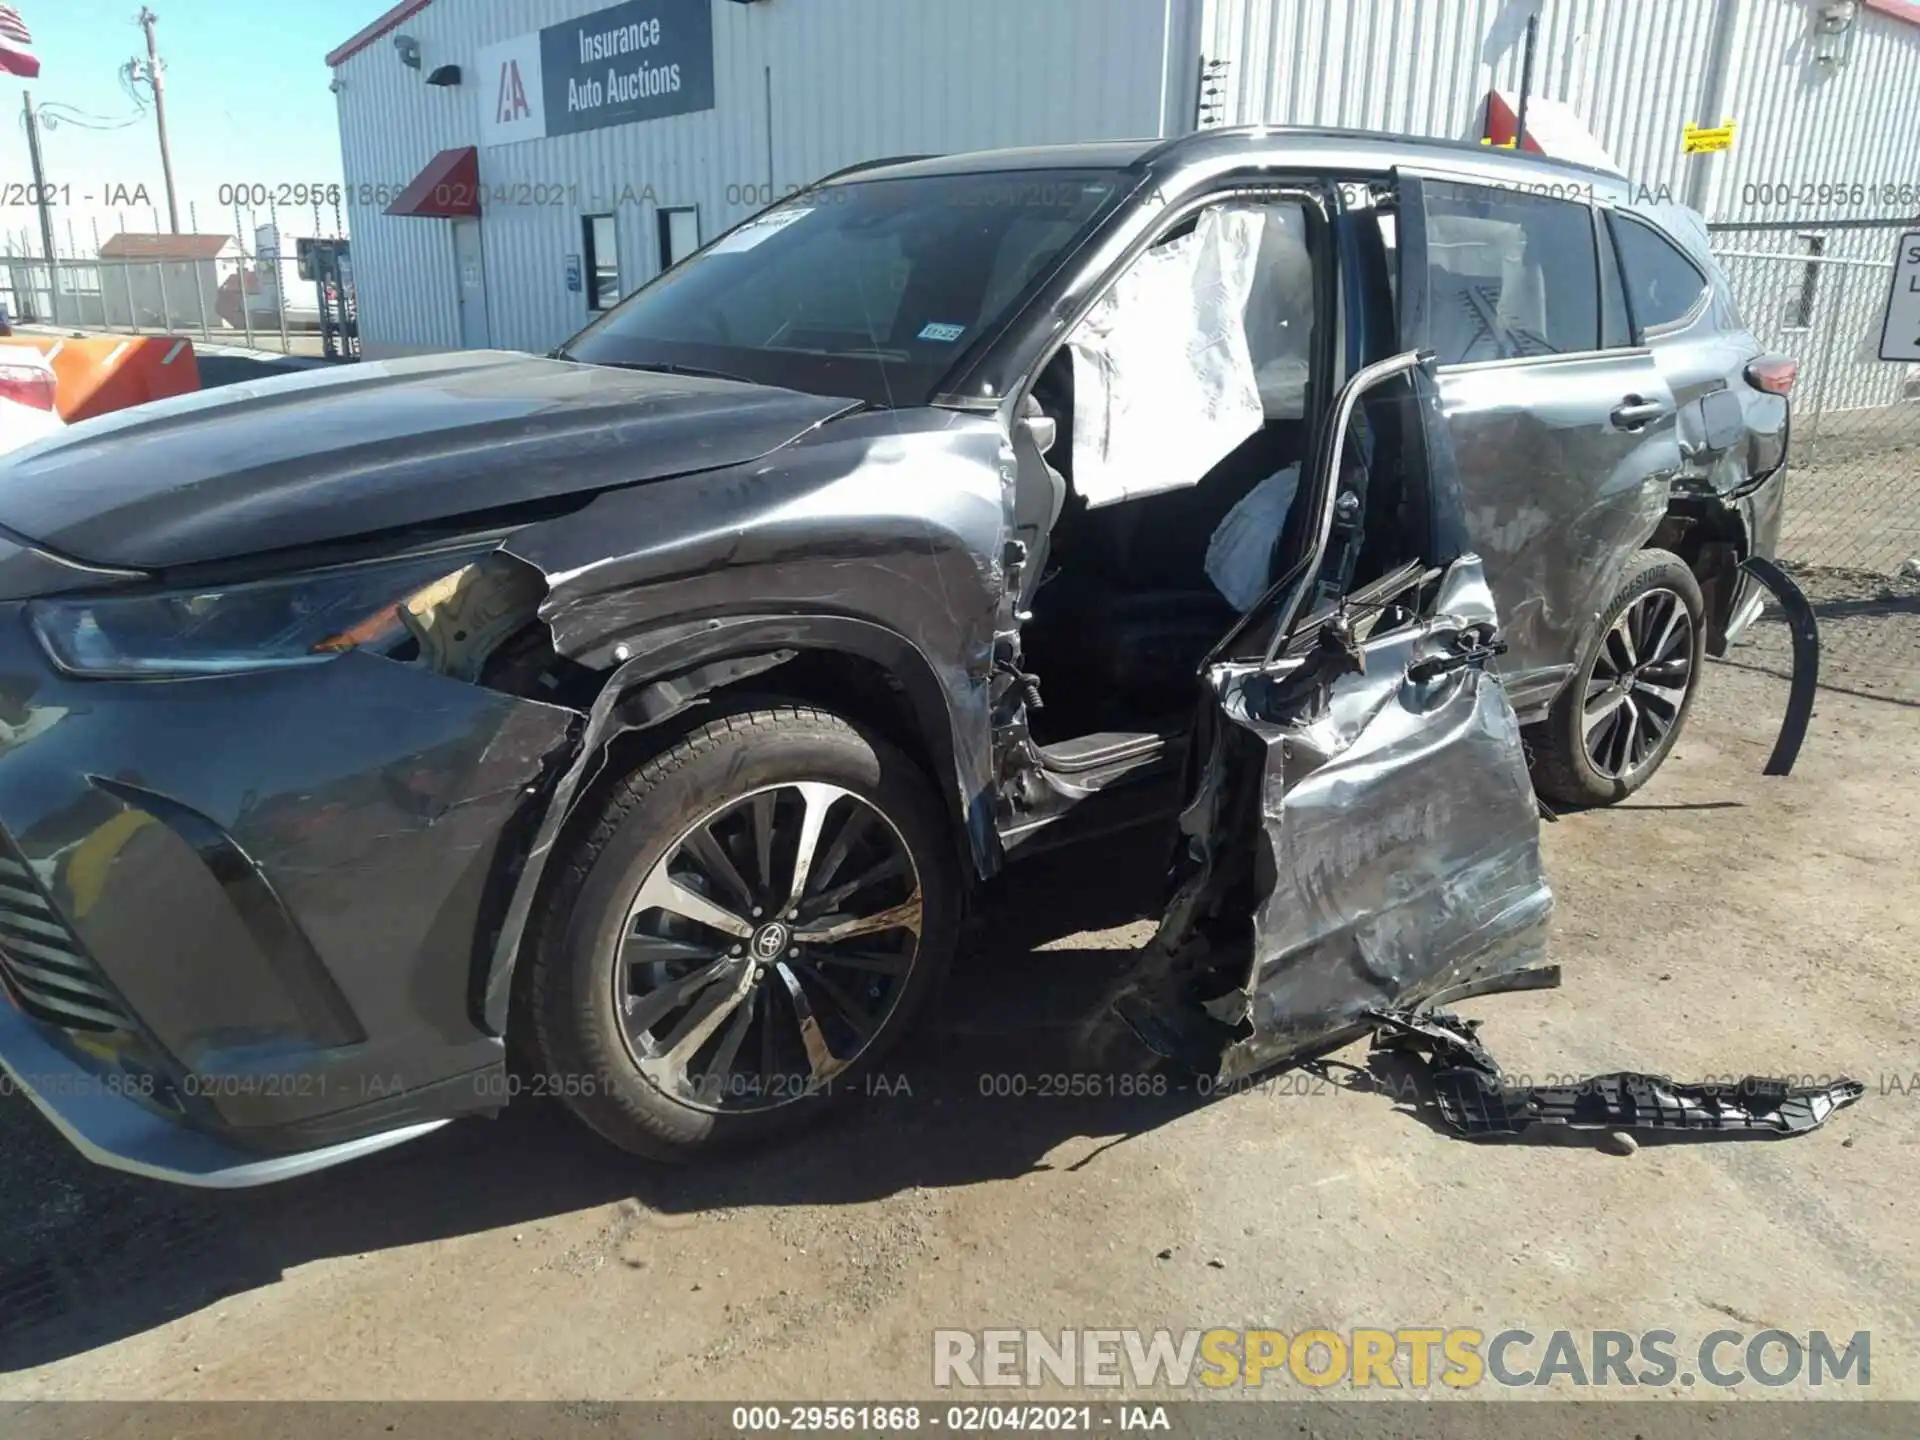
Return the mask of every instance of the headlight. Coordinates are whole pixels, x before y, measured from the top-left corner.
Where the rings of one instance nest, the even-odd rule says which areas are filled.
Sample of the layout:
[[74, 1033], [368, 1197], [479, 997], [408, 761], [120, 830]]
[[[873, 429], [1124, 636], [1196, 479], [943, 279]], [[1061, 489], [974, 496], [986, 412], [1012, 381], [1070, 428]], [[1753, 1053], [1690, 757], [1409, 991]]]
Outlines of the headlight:
[[57, 666], [77, 676], [133, 678], [214, 674], [316, 663], [358, 647], [402, 659], [421, 643], [420, 617], [437, 598], [458, 589], [475, 562], [496, 547], [486, 546], [313, 571], [278, 579], [191, 591], [35, 601], [28, 607], [32, 628]]

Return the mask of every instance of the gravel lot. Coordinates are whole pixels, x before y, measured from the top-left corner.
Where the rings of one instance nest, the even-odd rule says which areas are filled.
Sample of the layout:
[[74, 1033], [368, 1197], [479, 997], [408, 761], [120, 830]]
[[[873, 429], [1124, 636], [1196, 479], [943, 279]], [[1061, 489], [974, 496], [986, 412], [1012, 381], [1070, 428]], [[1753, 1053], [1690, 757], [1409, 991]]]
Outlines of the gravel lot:
[[70, 1154], [17, 1098], [0, 1105], [0, 1398], [924, 1398], [930, 1394], [934, 1326], [1412, 1326], [1673, 1329], [1685, 1345], [1718, 1328], [1871, 1331], [1871, 1396], [1920, 1399], [1920, 1053], [1915, 1046], [1920, 857], [1920, 707], [1824, 691], [1798, 774], [1761, 778], [1786, 686], [1758, 667], [1716, 664], [1676, 759], [1635, 802], [1545, 828], [1565, 988], [1468, 1003], [1509, 1072], [1852, 1073], [1869, 1094], [1814, 1135], [1786, 1142], [1649, 1145], [1622, 1157], [1584, 1138], [1567, 1145], [1472, 1144], [1448, 1137], [1360, 1078], [1366, 1055], [1226, 1100], [987, 1099], [981, 1078], [1080, 1069], [1082, 1025], [1148, 926], [1156, 857], [1148, 846], [1028, 871], [1000, 892], [929, 1032], [899, 1067], [910, 1093], [873, 1097], [836, 1128], [756, 1161], [662, 1174], [615, 1156], [554, 1111], [529, 1104], [353, 1166], [265, 1191], [199, 1195], [95, 1171]]

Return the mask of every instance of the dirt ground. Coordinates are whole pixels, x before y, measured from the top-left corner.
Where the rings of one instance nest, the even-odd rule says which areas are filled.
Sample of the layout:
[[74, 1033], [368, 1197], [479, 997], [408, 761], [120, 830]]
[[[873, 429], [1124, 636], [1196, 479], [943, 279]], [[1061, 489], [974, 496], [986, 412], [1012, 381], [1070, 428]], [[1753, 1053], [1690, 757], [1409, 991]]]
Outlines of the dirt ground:
[[[1824, 1129], [1796, 1140], [1653, 1145], [1614, 1155], [1589, 1136], [1567, 1145], [1474, 1144], [1447, 1136], [1340, 1064], [1227, 1099], [1038, 1099], [1039, 1077], [1075, 1068], [1080, 1022], [1149, 928], [1139, 912], [1155, 898], [1153, 847], [1031, 869], [1001, 891], [930, 1028], [898, 1065], [907, 1091], [866, 1100], [837, 1127], [756, 1160], [667, 1174], [624, 1161], [552, 1110], [527, 1105], [346, 1168], [272, 1189], [224, 1195], [179, 1191], [94, 1170], [70, 1154], [18, 1099], [0, 1103], [0, 1398], [926, 1398], [934, 1327], [1459, 1326], [1676, 1331], [1684, 1348], [1716, 1329], [1871, 1332], [1871, 1397], [1920, 1398], [1920, 1047], [1915, 1047], [1920, 946], [1920, 707], [1856, 694], [1823, 693], [1799, 772], [1784, 781], [1760, 776], [1787, 687], [1762, 668], [1715, 664], [1676, 759], [1634, 802], [1545, 827], [1564, 989], [1470, 1001], [1502, 1063], [1521, 1076], [1643, 1068], [1679, 1076], [1852, 1074], [1868, 1094]], [[1014, 1075], [1026, 1078], [1025, 1098], [984, 1096]]]
[[[1920, 576], [1888, 576], [1855, 570], [1796, 565], [1790, 567], [1818, 618], [1822, 640], [1820, 664], [1822, 686], [1867, 697], [1920, 704]], [[1791, 674], [1792, 650], [1790, 630], [1771, 608], [1735, 645], [1730, 660], [1786, 676]]]

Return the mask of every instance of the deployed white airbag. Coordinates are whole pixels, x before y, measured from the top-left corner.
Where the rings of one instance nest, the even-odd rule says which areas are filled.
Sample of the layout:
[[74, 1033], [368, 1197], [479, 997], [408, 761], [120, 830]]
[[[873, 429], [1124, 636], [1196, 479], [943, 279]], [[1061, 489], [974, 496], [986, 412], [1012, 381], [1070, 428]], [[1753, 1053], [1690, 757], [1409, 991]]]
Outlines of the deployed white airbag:
[[1149, 250], [1136, 261], [1083, 319], [1068, 341], [1074, 365], [1073, 483], [1090, 508], [1193, 485], [1264, 422], [1261, 393], [1246, 334], [1245, 315], [1268, 213], [1260, 207], [1228, 206], [1203, 211], [1191, 233]]
[[1251, 609], [1269, 585], [1271, 557], [1297, 490], [1300, 466], [1295, 463], [1258, 483], [1234, 505], [1216, 528], [1210, 540], [1205, 559], [1205, 572], [1218, 591], [1236, 610], [1244, 614]]

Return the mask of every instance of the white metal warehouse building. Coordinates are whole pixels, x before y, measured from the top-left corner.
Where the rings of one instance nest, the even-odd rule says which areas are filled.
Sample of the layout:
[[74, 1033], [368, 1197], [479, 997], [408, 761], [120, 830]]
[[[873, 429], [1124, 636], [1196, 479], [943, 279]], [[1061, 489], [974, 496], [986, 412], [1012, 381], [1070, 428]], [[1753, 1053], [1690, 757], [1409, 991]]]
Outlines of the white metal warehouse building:
[[[1199, 127], [1257, 122], [1341, 126], [1467, 138], [1484, 133], [1490, 93], [1519, 91], [1527, 13], [1540, 12], [1531, 94], [1580, 119], [1631, 180], [1747, 230], [1720, 234], [1739, 253], [1879, 256], [1890, 225], [1920, 213], [1920, 0], [1168, 0], [550, 0], [406, 0], [328, 55], [338, 106], [363, 351], [369, 357], [464, 346], [548, 350], [673, 259], [795, 188], [842, 166], [888, 155], [1183, 133]], [[1684, 126], [1735, 122], [1730, 152], [1683, 155]]]

